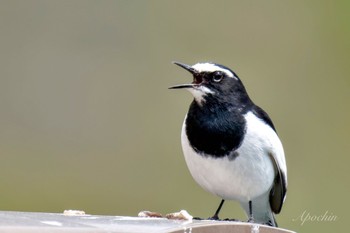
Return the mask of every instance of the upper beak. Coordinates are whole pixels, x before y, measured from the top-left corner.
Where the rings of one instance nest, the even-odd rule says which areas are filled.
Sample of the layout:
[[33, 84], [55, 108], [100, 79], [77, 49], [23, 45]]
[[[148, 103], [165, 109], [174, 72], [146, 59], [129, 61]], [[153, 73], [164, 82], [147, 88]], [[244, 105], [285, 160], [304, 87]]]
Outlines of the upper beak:
[[192, 66], [182, 63], [174, 61], [173, 64], [175, 64], [185, 69], [194, 75], [194, 74], [198, 73], [197, 72]]
[[[182, 63], [174, 61], [173, 64], [175, 64], [183, 68], [188, 71], [192, 74], [194, 75], [198, 73], [197, 70], [195, 70], [192, 66]], [[192, 88], [198, 84], [179, 84], [181, 85], [177, 85], [169, 87], [169, 89], [175, 89], [188, 88]]]

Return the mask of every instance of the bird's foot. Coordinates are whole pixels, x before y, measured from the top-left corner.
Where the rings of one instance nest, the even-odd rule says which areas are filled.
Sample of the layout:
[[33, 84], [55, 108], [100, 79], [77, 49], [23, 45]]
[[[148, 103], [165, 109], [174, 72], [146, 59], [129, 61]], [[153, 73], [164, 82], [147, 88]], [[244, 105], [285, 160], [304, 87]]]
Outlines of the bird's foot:
[[217, 221], [221, 221], [223, 220], [219, 219], [219, 217], [214, 215], [214, 216], [207, 218], [193, 217], [194, 220], [212, 220]]
[[239, 222], [241, 221], [237, 219], [233, 219], [225, 218], [227, 219], [223, 219], [223, 221], [228, 221]]
[[246, 222], [251, 223], [255, 223], [255, 221], [253, 217], [249, 217], [248, 221]]
[[219, 217], [217, 216], [219, 215], [215, 215], [213, 216], [208, 218], [208, 220], [220, 221]]
[[206, 218], [194, 217], [193, 216], [193, 220], [205, 220], [220, 221], [227, 221], [240, 222], [240, 220], [236, 219], [224, 218], [226, 219], [221, 219], [217, 216], [213, 216], [211, 217], [204, 219]]

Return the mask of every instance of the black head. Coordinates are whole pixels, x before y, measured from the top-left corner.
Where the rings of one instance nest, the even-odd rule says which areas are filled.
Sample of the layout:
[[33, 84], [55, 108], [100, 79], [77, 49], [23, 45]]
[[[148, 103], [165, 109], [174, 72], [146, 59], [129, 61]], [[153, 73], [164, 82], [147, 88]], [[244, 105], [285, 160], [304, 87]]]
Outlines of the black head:
[[213, 63], [198, 63], [192, 66], [188, 65], [178, 62], [173, 63], [185, 69], [190, 72], [193, 76], [193, 82], [189, 84], [178, 85], [170, 87], [170, 89], [186, 89], [190, 91], [194, 97], [196, 102], [201, 105], [206, 102], [211, 102], [209, 103], [217, 102], [221, 103], [224, 102], [233, 104], [239, 102], [245, 102], [250, 100], [243, 85], [241, 81], [235, 73], [230, 69], [222, 65], [217, 64]]

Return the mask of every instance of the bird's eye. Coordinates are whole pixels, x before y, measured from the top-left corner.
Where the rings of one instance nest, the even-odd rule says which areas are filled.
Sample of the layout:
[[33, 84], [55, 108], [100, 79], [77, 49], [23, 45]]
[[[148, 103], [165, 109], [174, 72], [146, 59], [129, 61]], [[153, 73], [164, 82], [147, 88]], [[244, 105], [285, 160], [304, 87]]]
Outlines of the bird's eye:
[[215, 82], [220, 82], [222, 80], [223, 76], [222, 72], [216, 71], [218, 72], [214, 72], [212, 76], [212, 80]]

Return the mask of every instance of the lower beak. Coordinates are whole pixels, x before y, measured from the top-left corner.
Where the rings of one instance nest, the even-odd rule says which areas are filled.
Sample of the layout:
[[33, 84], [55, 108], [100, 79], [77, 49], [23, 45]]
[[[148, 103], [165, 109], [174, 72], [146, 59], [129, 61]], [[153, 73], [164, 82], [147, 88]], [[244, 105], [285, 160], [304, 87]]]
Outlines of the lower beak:
[[181, 85], [177, 85], [169, 87], [169, 89], [182, 89], [189, 88], [193, 88], [197, 85], [193, 84], [179, 84]]

